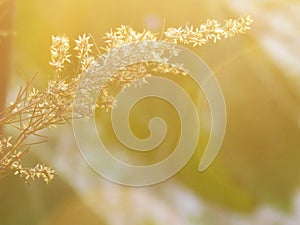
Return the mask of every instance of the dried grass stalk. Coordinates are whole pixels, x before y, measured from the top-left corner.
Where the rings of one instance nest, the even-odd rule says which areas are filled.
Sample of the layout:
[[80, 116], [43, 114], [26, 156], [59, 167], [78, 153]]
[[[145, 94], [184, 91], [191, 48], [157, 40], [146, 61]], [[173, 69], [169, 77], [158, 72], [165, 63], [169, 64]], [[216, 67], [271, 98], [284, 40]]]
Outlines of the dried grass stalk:
[[[48, 82], [48, 87], [44, 90], [39, 90], [33, 87], [33, 79], [27, 82], [25, 86], [21, 87], [14, 102], [11, 102], [10, 106], [0, 113], [0, 127], [11, 126], [17, 130], [15, 137], [0, 137], [0, 178], [10, 174], [17, 175], [25, 179], [25, 183], [40, 177], [47, 183], [51, 181], [55, 175], [55, 171], [49, 167], [39, 164], [31, 168], [23, 167], [22, 162], [24, 157], [32, 145], [39, 144], [46, 141], [47, 137], [40, 134], [41, 131], [62, 124], [68, 123], [71, 118], [72, 105], [78, 85], [90, 67], [97, 64], [96, 60], [96, 56], [103, 56], [99, 50], [103, 50], [106, 54], [110, 52], [114, 49], [130, 43], [137, 43], [145, 40], [152, 41], [160, 40], [174, 44], [179, 43], [194, 46], [200, 46], [207, 43], [211, 40], [216, 41], [223, 38], [229, 38], [238, 34], [244, 34], [250, 27], [252, 20], [248, 15], [234, 20], [230, 19], [225, 21], [223, 27], [215, 20], [208, 20], [203, 24], [195, 28], [188, 26], [176, 28], [170, 27], [160, 34], [147, 31], [138, 32], [128, 26], [123, 25], [105, 34], [104, 38], [106, 45], [102, 47], [97, 46], [92, 36], [87, 34], [80, 35], [74, 43], [75, 47], [72, 49], [68, 37], [60, 35], [52, 37], [52, 44], [50, 48], [51, 55], [51, 59], [49, 63], [54, 69], [55, 74], [54, 79]], [[107, 79], [100, 88], [100, 95], [97, 106], [108, 111], [117, 105], [115, 95], [117, 91], [132, 85], [140, 87], [147, 83], [146, 79], [154, 73], [167, 74], [180, 74], [184, 75], [188, 72], [180, 65], [174, 65], [167, 63], [144, 62], [127, 66]], [[76, 72], [72, 77], [68, 77], [63, 74], [66, 63], [71, 64]], [[30, 142], [28, 138], [34, 136], [41, 138], [36, 142]], [[71, 62], [72, 51], [77, 58], [79, 62]]]

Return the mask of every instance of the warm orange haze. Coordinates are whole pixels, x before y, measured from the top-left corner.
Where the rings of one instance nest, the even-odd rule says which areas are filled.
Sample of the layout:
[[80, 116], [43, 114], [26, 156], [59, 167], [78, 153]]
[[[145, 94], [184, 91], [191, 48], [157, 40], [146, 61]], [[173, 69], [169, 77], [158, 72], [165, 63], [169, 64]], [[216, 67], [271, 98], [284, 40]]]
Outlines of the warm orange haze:
[[[103, 1], [89, 0], [85, 1], [69, 0], [60, 1], [32, 0], [27, 1], [1, 0], [0, 5], [0, 139], [0, 224], [100, 224], [117, 225], [162, 224], [229, 225], [272, 224], [293, 225], [300, 224], [299, 164], [300, 160], [300, 81], [299, 19], [300, 3], [296, 1], [265, 0], [161, 1]], [[133, 105], [128, 116], [125, 112], [121, 116], [111, 117], [112, 109], [130, 104], [132, 97], [119, 103], [118, 98], [127, 99], [118, 95], [122, 91], [126, 94], [142, 92], [156, 83], [151, 80], [160, 77], [169, 80], [184, 91], [195, 106], [200, 128], [195, 150], [191, 158], [179, 172], [164, 182], [144, 187], [132, 187], [109, 182], [110, 173], [126, 183], [126, 171], [119, 171], [117, 167], [97, 159], [92, 151], [85, 153], [78, 144], [78, 138], [72, 124], [72, 119], [94, 114], [96, 134], [114, 158], [129, 165], [148, 166], [162, 162], [172, 155], [182, 137], [183, 121], [187, 121], [193, 126], [192, 116], [186, 107], [186, 114], [181, 114], [175, 103], [156, 97], [152, 94]], [[201, 89], [190, 74], [193, 68], [185, 68], [185, 64], [173, 64], [171, 59], [179, 54], [173, 44], [183, 46], [197, 55], [210, 70], [218, 83], [226, 106], [227, 121], [224, 139], [219, 152], [206, 171], [199, 172], [198, 167], [207, 145], [215, 133], [211, 133], [215, 114], [211, 112], [214, 99], [207, 99], [206, 88]], [[101, 65], [110, 65], [126, 62], [130, 44], [136, 44], [143, 52], [141, 62], [127, 65], [110, 76], [110, 70], [101, 71]], [[97, 142], [93, 137], [86, 121], [87, 127], [81, 130], [85, 149], [92, 149]], [[92, 90], [99, 90], [94, 107], [85, 107], [85, 103], [91, 100], [85, 95]], [[116, 131], [116, 123], [128, 124], [129, 131], [122, 139]], [[172, 99], [183, 106], [183, 113], [188, 102], [173, 89]], [[79, 112], [74, 106], [74, 97], [80, 93], [84, 98]], [[100, 173], [96, 165], [100, 163], [108, 168], [108, 177]], [[172, 169], [171, 164], [162, 170], [153, 172], [150, 176], [158, 176]], [[140, 150], [138, 146], [144, 146], [154, 139], [152, 151]], [[158, 49], [144, 41], [167, 42]], [[86, 74], [97, 74], [96, 80], [88, 80]], [[165, 94], [169, 91], [167, 87], [159, 89]], [[190, 137], [194, 134], [192, 129], [186, 133]], [[131, 176], [140, 177], [134, 169]], [[161, 117], [163, 122], [151, 119]], [[142, 58], [155, 60], [146, 62]]]

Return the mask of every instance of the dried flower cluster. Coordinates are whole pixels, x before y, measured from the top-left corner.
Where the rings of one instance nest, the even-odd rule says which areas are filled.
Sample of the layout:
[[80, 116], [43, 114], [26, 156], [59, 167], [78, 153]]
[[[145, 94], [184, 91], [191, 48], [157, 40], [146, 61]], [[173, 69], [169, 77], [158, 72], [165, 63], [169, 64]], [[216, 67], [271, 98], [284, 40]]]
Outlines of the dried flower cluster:
[[[17, 134], [12, 137], [0, 137], [0, 178], [12, 173], [24, 178], [26, 182], [40, 177], [47, 183], [53, 179], [55, 172], [51, 168], [38, 164], [32, 168], [25, 168], [22, 164], [22, 159], [31, 146], [46, 141], [47, 137], [40, 134], [41, 131], [60, 124], [69, 123], [71, 116], [75, 96], [79, 90], [83, 102], [89, 102], [87, 93], [98, 90], [99, 94], [96, 106], [108, 111], [116, 106], [115, 96], [120, 90], [133, 85], [140, 87], [147, 82], [147, 77], [156, 74], [180, 74], [184, 75], [189, 72], [184, 69], [184, 65], [175, 65], [168, 63], [168, 58], [161, 58], [160, 54], [167, 51], [169, 55], [177, 55], [176, 51], [172, 48], [173, 44], [180, 43], [195, 46], [200, 46], [207, 43], [211, 40], [215, 41], [223, 38], [227, 38], [237, 34], [242, 34], [249, 29], [252, 22], [251, 18], [247, 16], [234, 20], [226, 20], [224, 27], [214, 20], [210, 20], [196, 28], [187, 25], [183, 28], [169, 28], [160, 34], [156, 34], [145, 30], [139, 33], [128, 26], [122, 26], [105, 34], [104, 39], [106, 45], [102, 47], [97, 46], [92, 36], [84, 34], [74, 41], [74, 48], [66, 36], [52, 36], [51, 55], [51, 60], [49, 64], [54, 67], [55, 75], [54, 79], [49, 81], [46, 90], [40, 91], [32, 87], [33, 80], [29, 81], [25, 87], [21, 87], [15, 100], [0, 115], [0, 127], [11, 126], [17, 130]], [[65, 76], [64, 71], [66, 63], [70, 64], [76, 72], [73, 76]], [[85, 115], [93, 110], [84, 105], [79, 108], [84, 112], [78, 112], [79, 116]], [[165, 43], [161, 49], [156, 49], [155, 45], [144, 41], [159, 41]], [[120, 51], [119, 47], [134, 43], [124, 52]], [[130, 63], [122, 65], [123, 59], [130, 56]], [[74, 62], [71, 61], [72, 51], [78, 60]], [[33, 142], [29, 137], [36, 137], [39, 141]], [[114, 71], [117, 64], [120, 70]], [[100, 49], [104, 50], [105, 54], [101, 54]], [[105, 67], [98, 66], [102, 63]]]
[[[32, 168], [24, 168], [21, 163], [21, 159], [28, 150], [30, 146], [41, 143], [46, 141], [46, 137], [40, 134], [40, 131], [61, 124], [66, 123], [70, 117], [69, 113], [71, 112], [74, 91], [76, 88], [76, 82], [74, 78], [72, 82], [68, 83], [64, 79], [49, 81], [47, 90], [39, 91], [33, 87], [30, 91], [31, 83], [30, 81], [24, 88], [21, 87], [17, 96], [15, 102], [11, 102], [10, 106], [4, 111], [0, 113], [0, 126], [11, 126], [17, 130], [17, 134], [13, 139], [12, 137], [6, 138], [2, 137], [0, 141], [0, 176], [4, 176], [11, 172], [24, 178], [27, 183], [31, 179], [42, 177], [47, 183], [53, 178], [54, 172], [52, 169], [42, 165], [38, 165]], [[36, 137], [39, 139], [34, 142], [27, 140], [31, 137]]]
[[107, 45], [105, 47], [101, 48], [107, 52], [108, 52], [117, 47], [121, 47], [126, 44], [140, 42], [145, 40], [152, 41], [156, 41], [157, 39], [158, 34], [155, 34], [149, 31], [144, 30], [143, 32], [137, 32], [131, 27], [124, 25], [119, 26], [121, 27], [116, 28], [116, 29], [106, 33], [104, 37], [105, 41]]
[[69, 60], [70, 54], [69, 55], [68, 52], [70, 47], [69, 44], [69, 40], [67, 37], [63, 36], [52, 36], [52, 45], [50, 50], [51, 52], [51, 60], [50, 65], [52, 65], [57, 73], [61, 71], [64, 67], [65, 62], [69, 62], [70, 64], [70, 58]]
[[77, 51], [77, 57], [80, 61], [81, 67], [81, 72], [84, 72], [88, 70], [95, 62], [95, 57], [91, 55], [92, 53], [92, 49], [93, 45], [90, 41], [91, 36], [87, 36], [86, 34], [81, 35], [83, 36], [79, 36], [78, 40], [75, 40], [76, 46], [73, 50]]
[[207, 44], [211, 39], [214, 42], [223, 38], [229, 38], [235, 35], [240, 34], [244, 34], [248, 30], [249, 30], [252, 23], [253, 22], [250, 16], [245, 17], [241, 17], [235, 20], [231, 19], [225, 20], [225, 24], [223, 27], [217, 20], [207, 20], [205, 23], [194, 29], [193, 26], [189, 26], [188, 23], [183, 29], [182, 27], [176, 28], [168, 28], [166, 32], [164, 32], [167, 41], [169, 41], [175, 44], [180, 43], [188, 45], [192, 45], [193, 47], [198, 46], [202, 46], [200, 45]]

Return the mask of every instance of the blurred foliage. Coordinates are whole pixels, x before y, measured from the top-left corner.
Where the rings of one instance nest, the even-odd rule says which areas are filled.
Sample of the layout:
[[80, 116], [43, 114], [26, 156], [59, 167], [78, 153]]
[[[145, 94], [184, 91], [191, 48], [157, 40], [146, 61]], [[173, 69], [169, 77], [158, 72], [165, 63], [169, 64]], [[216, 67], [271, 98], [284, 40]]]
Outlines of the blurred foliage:
[[[272, 1], [224, 1], [220, 0], [200, 1], [193, 0], [179, 1], [140, 1], [136, 0], [124, 1], [114, 0], [110, 1], [46, 0], [29, 0], [27, 1], [17, 1], [16, 14], [16, 30], [14, 60], [14, 68], [16, 76], [31, 77], [35, 72], [40, 72], [39, 85], [43, 86], [52, 72], [48, 65], [51, 35], [64, 33], [73, 38], [82, 33], [92, 33], [96, 37], [100, 37], [112, 27], [128, 24], [139, 30], [146, 28], [156, 31], [161, 31], [165, 18], [167, 26], [176, 26], [187, 23], [197, 25], [209, 17], [219, 19], [234, 17], [241, 13], [256, 12], [254, 5], [262, 11], [256, 15], [254, 29], [249, 35], [229, 40], [223, 40], [214, 45], [209, 45], [198, 48], [195, 52], [203, 58], [216, 75], [223, 90], [227, 105], [228, 121], [225, 139], [220, 153], [217, 159], [209, 169], [203, 173], [198, 173], [198, 164], [207, 140], [209, 127], [207, 105], [202, 94], [189, 79], [173, 78], [185, 87], [200, 107], [200, 118], [204, 125], [197, 150], [192, 159], [175, 177], [176, 180], [186, 186], [207, 203], [237, 212], [251, 212], [261, 205], [271, 205], [282, 210], [291, 210], [292, 199], [299, 185], [300, 157], [299, 101], [294, 84], [300, 82], [298, 78], [291, 83], [287, 77], [292, 73], [287, 68], [283, 69], [261, 45], [260, 36], [268, 26], [264, 21], [265, 12], [271, 12], [276, 5], [276, 10], [287, 3], [299, 6], [299, 1], [274, 1], [274, 6]], [[65, 224], [75, 218], [89, 218], [93, 221], [97, 221], [96, 216], [84, 207], [73, 190], [64, 180], [56, 179], [52, 185], [46, 186], [35, 184], [30, 187], [25, 186], [13, 177], [0, 181], [0, 191], [1, 213], [0, 224], [25, 224], [30, 223], [43, 224], [43, 218], [49, 218], [49, 223]], [[149, 107], [149, 101], [135, 107], [132, 122], [136, 132], [142, 137], [147, 136], [146, 122], [155, 112], [155, 107]], [[170, 105], [152, 100], [161, 108], [163, 113], [171, 130], [179, 126], [172, 122], [177, 116]], [[115, 140], [111, 132], [108, 115], [99, 112], [99, 119], [102, 126], [106, 126], [107, 132], [100, 135], [108, 143]], [[148, 162], [159, 160], [169, 153], [165, 152], [161, 154], [149, 156]], [[174, 145], [177, 133], [169, 133], [170, 143]], [[58, 217], [58, 212], [65, 205], [70, 205], [70, 214], [63, 210]], [[100, 45], [103, 40], [95, 38]], [[242, 10], [235, 9], [243, 4]], [[157, 188], [164, 187], [160, 183]], [[134, 156], [136, 161], [140, 156]], [[287, 40], [281, 40], [283, 44]]]

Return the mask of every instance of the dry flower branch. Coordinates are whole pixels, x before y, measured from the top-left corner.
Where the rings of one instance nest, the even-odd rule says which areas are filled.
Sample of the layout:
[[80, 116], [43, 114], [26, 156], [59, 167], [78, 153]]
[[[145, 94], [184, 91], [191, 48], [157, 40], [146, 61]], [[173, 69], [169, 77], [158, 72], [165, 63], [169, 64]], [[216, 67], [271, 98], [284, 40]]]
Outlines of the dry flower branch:
[[[160, 34], [147, 31], [138, 32], [128, 26], [123, 25], [105, 34], [104, 38], [106, 45], [100, 48], [91, 35], [83, 34], [74, 43], [73, 51], [69, 40], [65, 35], [52, 36], [52, 44], [50, 48], [51, 56], [50, 65], [54, 67], [55, 75], [54, 79], [48, 82], [48, 86], [44, 91], [33, 88], [33, 79], [27, 82], [26, 87], [21, 87], [14, 102], [2, 112], [0, 112], [0, 127], [9, 126], [17, 130], [15, 137], [0, 137], [0, 178], [12, 173], [24, 178], [26, 182], [40, 177], [47, 183], [53, 179], [56, 172], [49, 167], [39, 164], [31, 168], [22, 167], [22, 159], [32, 145], [47, 141], [47, 137], [39, 133], [44, 130], [60, 124], [69, 123], [75, 94], [80, 84], [100, 91], [96, 106], [108, 111], [116, 106], [115, 96], [120, 90], [133, 85], [140, 88], [147, 83], [147, 77], [157, 74], [179, 74], [184, 75], [188, 73], [182, 65], [171, 65], [166, 58], [164, 63], [158, 63], [153, 61], [136, 63], [124, 67], [113, 74], [109, 74], [109, 71], [95, 71], [103, 75], [100, 79], [100, 86], [93, 86], [85, 77], [86, 73], [93, 73], [93, 67], [97, 68], [97, 58], [108, 62], [122, 59], [122, 52], [118, 52], [117, 48], [132, 43], [141, 43], [145, 41], [154, 41], [158, 40], [166, 43], [164, 50], [174, 54], [167, 43], [175, 44], [179, 43], [194, 46], [200, 46], [207, 43], [211, 40], [215, 42], [223, 38], [229, 38], [238, 34], [244, 34], [250, 27], [252, 20], [248, 15], [235, 20], [229, 19], [222, 26], [215, 20], [208, 20], [203, 24], [195, 28], [187, 25], [183, 28], [168, 28]], [[66, 63], [70, 63], [76, 71], [72, 77], [68, 77], [63, 74]], [[156, 54], [151, 46], [146, 46], [145, 58], [155, 59]], [[72, 51], [79, 61], [71, 62]], [[29, 140], [33, 136], [40, 139], [35, 142]], [[90, 90], [82, 89], [83, 95]], [[129, 49], [132, 53], [133, 58], [135, 49]], [[105, 54], [101, 54], [100, 49], [104, 50]]]
[[178, 43], [195, 46], [200, 46], [206, 44], [212, 39], [214, 43], [218, 40], [225, 38], [229, 38], [239, 34], [244, 34], [248, 30], [249, 30], [251, 25], [253, 21], [249, 15], [245, 17], [241, 17], [235, 20], [231, 19], [225, 20], [225, 24], [222, 26], [218, 21], [214, 20], [208, 20], [203, 24], [195, 28], [187, 24], [183, 29], [182, 27], [176, 28], [168, 28], [164, 33], [166, 40], [176, 44]]
[[[4, 111], [0, 115], [0, 126], [10, 126], [17, 129], [18, 134], [13, 138], [1, 138], [1, 143], [8, 143], [6, 145], [2, 144], [0, 151], [0, 175], [7, 173], [9, 171], [16, 173], [14, 174], [25, 178], [27, 183], [29, 179], [42, 178], [48, 183], [53, 177], [54, 171], [48, 167], [39, 164], [33, 168], [24, 168], [21, 163], [22, 158], [30, 146], [46, 141], [46, 137], [38, 133], [39, 132], [50, 127], [65, 123], [70, 116], [68, 114], [71, 110], [74, 91], [77, 85], [75, 79], [71, 82], [67, 84], [64, 79], [49, 81], [48, 88], [44, 91], [39, 91], [34, 88], [30, 90], [31, 82], [28, 82], [24, 88], [21, 87], [15, 101]], [[26, 142], [32, 136], [36, 136], [43, 139], [36, 142]]]

